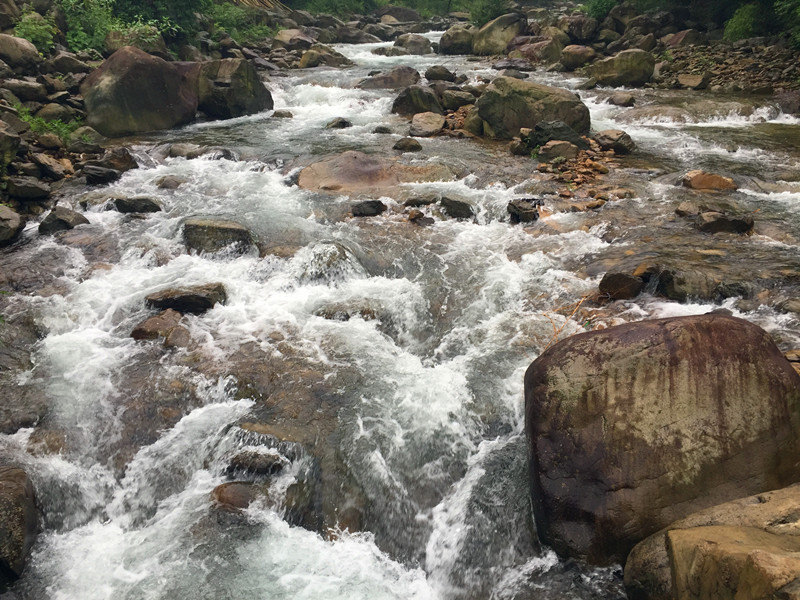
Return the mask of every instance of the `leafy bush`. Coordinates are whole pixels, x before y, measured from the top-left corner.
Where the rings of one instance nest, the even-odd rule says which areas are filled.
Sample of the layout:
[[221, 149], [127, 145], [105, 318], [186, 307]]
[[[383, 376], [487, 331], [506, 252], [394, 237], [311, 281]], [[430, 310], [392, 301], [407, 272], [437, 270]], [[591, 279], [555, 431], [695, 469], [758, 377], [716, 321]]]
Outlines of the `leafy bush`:
[[588, 0], [583, 6], [583, 8], [588, 15], [600, 21], [602, 21], [617, 4], [617, 0]]
[[117, 16], [127, 22], [133, 22], [137, 20], [167, 22], [184, 31], [194, 31], [197, 26], [196, 14], [206, 14], [212, 5], [211, 0], [115, 0], [114, 5]]
[[16, 25], [14, 30], [16, 36], [26, 39], [34, 44], [40, 52], [45, 53], [49, 51], [54, 45], [54, 36], [57, 30], [52, 16], [44, 17], [36, 12], [29, 6], [27, 6], [21, 18]]
[[240, 7], [228, 2], [213, 5], [209, 15], [216, 29], [224, 31], [237, 42], [241, 44], [263, 40], [274, 35], [275, 31], [261, 21], [261, 14], [257, 10]]
[[114, 16], [113, 8], [113, 0], [60, 0], [61, 7], [64, 13], [67, 25], [67, 31], [66, 36], [69, 47], [75, 51], [94, 49], [102, 52], [106, 36], [117, 24], [117, 20]]
[[81, 119], [76, 119], [66, 123], [59, 119], [48, 121], [43, 118], [32, 115], [29, 109], [18, 103], [15, 107], [21, 120], [29, 124], [33, 133], [55, 133], [61, 140], [66, 142], [71, 134], [84, 124]]
[[775, 11], [781, 18], [785, 29], [791, 36], [795, 44], [800, 46], [800, 0], [776, 0], [775, 5]]
[[378, 4], [376, 0], [311, 0], [305, 4], [305, 8], [313, 13], [326, 13], [341, 16], [347, 16], [353, 14], [365, 14], [377, 8]]
[[730, 19], [726, 22], [724, 30], [724, 39], [733, 41], [755, 37], [763, 28], [761, 21], [761, 17], [762, 11], [758, 4], [753, 3], [742, 6], [738, 8]]
[[468, 6], [472, 22], [477, 26], [481, 26], [498, 17], [509, 12], [511, 8], [510, 3], [504, 0], [472, 0]]

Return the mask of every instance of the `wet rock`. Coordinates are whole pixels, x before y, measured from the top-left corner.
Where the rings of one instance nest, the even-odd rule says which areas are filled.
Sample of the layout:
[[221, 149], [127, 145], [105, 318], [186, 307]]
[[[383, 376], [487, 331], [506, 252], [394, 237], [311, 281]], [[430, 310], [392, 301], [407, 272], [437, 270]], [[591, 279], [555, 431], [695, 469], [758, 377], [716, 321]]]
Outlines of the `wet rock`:
[[379, 200], [368, 200], [353, 204], [352, 209], [352, 213], [354, 217], [368, 217], [380, 215], [387, 210], [387, 206]]
[[630, 299], [634, 298], [639, 295], [644, 288], [644, 281], [640, 277], [620, 272], [608, 272], [603, 277], [599, 285], [599, 290], [601, 294], [613, 300]]
[[167, 154], [170, 158], [179, 158], [194, 159], [199, 157], [208, 151], [208, 149], [197, 144], [187, 143], [175, 143], [170, 145]]
[[696, 74], [691, 74], [683, 73], [677, 75], [678, 84], [684, 89], [702, 90], [707, 88], [711, 79], [710, 73]]
[[556, 40], [551, 39], [544, 40], [523, 45], [510, 55], [515, 58], [523, 57], [532, 63], [542, 63], [549, 64], [557, 62], [561, 57], [563, 48], [562, 44]]
[[58, 181], [63, 179], [68, 175], [74, 174], [74, 169], [71, 162], [67, 158], [57, 159], [47, 154], [41, 153], [33, 153], [30, 156], [33, 163], [37, 165], [42, 175], [51, 179]]
[[[198, 105], [197, 91], [186, 80], [186, 73], [181, 71], [174, 65], [128, 45], [116, 52], [86, 78], [81, 87], [87, 114], [87, 124], [106, 136], [114, 137], [150, 131], [168, 129], [191, 122], [194, 118]], [[150, 90], [148, 94], [141, 94], [142, 89]]]
[[[697, 598], [685, 586], [691, 579], [691, 574], [685, 570], [687, 551], [697, 557], [703, 568], [696, 571], [704, 574], [703, 581], [693, 581], [692, 589], [707, 590], [706, 585], [714, 585], [714, 593], [708, 592], [706, 597], [723, 598], [758, 598], [762, 597], [791, 598], [790, 594], [772, 594], [787, 586], [787, 582], [800, 577], [800, 572], [789, 571], [789, 577], [772, 580], [773, 575], [786, 573], [783, 568], [764, 568], [762, 561], [767, 558], [773, 566], [792, 564], [785, 550], [770, 551], [783, 540], [790, 543], [800, 537], [800, 485], [793, 485], [783, 489], [738, 499], [703, 510], [673, 523], [640, 543], [629, 554], [624, 568], [626, 590], [630, 598], [646, 598], [654, 600], [670, 600], [675, 597], [677, 590], [673, 583], [672, 568], [679, 574], [680, 597]], [[733, 533], [737, 542], [735, 552], [720, 533]], [[719, 579], [719, 562], [722, 558], [727, 566], [725, 581]], [[744, 591], [754, 589], [765, 591], [765, 595], [741, 595]], [[767, 576], [756, 585], [752, 578]], [[683, 538], [683, 532], [691, 534]]]
[[597, 80], [598, 84], [617, 87], [623, 86], [636, 87], [644, 85], [652, 78], [655, 65], [655, 59], [651, 53], [638, 49], [632, 49], [623, 51], [612, 57], [594, 63], [589, 70], [591, 76]]
[[51, 192], [49, 185], [33, 177], [9, 177], [7, 181], [7, 191], [10, 196], [16, 199], [30, 201], [43, 200], [49, 197]]
[[184, 242], [190, 251], [212, 253], [231, 248], [237, 252], [243, 253], [248, 251], [253, 245], [252, 235], [248, 229], [239, 223], [227, 220], [210, 218], [189, 218], [184, 223], [183, 234]]
[[562, 121], [578, 133], [584, 133], [589, 130], [590, 118], [588, 109], [575, 94], [562, 89], [505, 77], [497, 77], [478, 100], [476, 106], [478, 114], [484, 122], [484, 130], [492, 137], [500, 139], [510, 139], [518, 135], [521, 128], [533, 128], [537, 123], [545, 121]]
[[525, 142], [529, 149], [544, 145], [553, 140], [557, 140], [566, 141], [580, 148], [585, 150], [589, 148], [588, 143], [573, 129], [568, 125], [562, 121], [543, 121], [536, 124], [532, 129], [524, 128], [520, 130], [520, 136], [523, 142]]
[[339, 67], [351, 66], [353, 62], [342, 54], [323, 44], [316, 44], [303, 53], [297, 68], [312, 68], [320, 66]]
[[274, 36], [273, 43], [273, 48], [284, 48], [289, 51], [298, 50], [306, 50], [312, 47], [316, 42], [313, 38], [305, 34], [300, 29], [285, 29], [280, 31]]
[[754, 224], [754, 220], [751, 215], [741, 216], [733, 216], [711, 211], [713, 212], [704, 212], [699, 215], [698, 222], [698, 226], [701, 231], [708, 233], [719, 233], [723, 232], [744, 234], [752, 231]]
[[244, 473], [249, 475], [262, 476], [274, 475], [280, 473], [286, 465], [288, 461], [276, 452], [243, 451], [234, 455], [228, 463], [228, 472], [232, 474], [237, 473]]
[[425, 78], [430, 81], [441, 81], [454, 82], [457, 75], [445, 67], [440, 65], [436, 65], [428, 68], [425, 72]]
[[228, 482], [215, 487], [211, 494], [211, 498], [216, 508], [230, 512], [238, 513], [248, 508], [249, 506], [258, 496], [256, 488], [252, 483], [246, 482]]
[[472, 218], [474, 215], [474, 211], [472, 205], [465, 201], [446, 197], [442, 197], [439, 202], [444, 212], [450, 217], [459, 219]]
[[347, 119], [340, 117], [338, 117], [326, 124], [325, 129], [343, 129], [352, 127], [352, 122]]
[[569, 71], [579, 68], [593, 61], [597, 56], [597, 52], [592, 48], [587, 46], [573, 45], [569, 45], [563, 49], [560, 58], [562, 65]]
[[621, 130], [603, 130], [595, 134], [594, 138], [603, 150], [612, 150], [617, 154], [628, 154], [632, 152], [636, 149], [636, 145], [627, 133]]
[[86, 178], [88, 184], [93, 185], [103, 185], [111, 183], [121, 178], [121, 173], [114, 169], [93, 165], [86, 165], [83, 169], [82, 173]]
[[443, 129], [446, 121], [443, 115], [432, 112], [426, 112], [422, 113], [418, 113], [413, 116], [410, 131], [410, 135], [416, 137], [430, 137], [435, 135]]
[[634, 106], [635, 102], [635, 98], [632, 94], [624, 92], [617, 92], [609, 96], [608, 103], [616, 106], [625, 107], [630, 107]]
[[6, 205], [0, 205], [0, 247], [8, 245], [14, 242], [19, 236], [24, 228], [25, 224], [24, 219], [17, 213]]
[[679, 204], [675, 211], [678, 216], [685, 217], [696, 216], [700, 213], [700, 209], [695, 203], [684, 201]]
[[287, 119], [291, 119], [295, 117], [294, 116], [292, 112], [288, 110], [277, 110], [272, 114], [273, 118]]
[[520, 223], [533, 222], [539, 220], [539, 211], [538, 207], [542, 204], [540, 200], [532, 199], [514, 199], [506, 206], [512, 223]]
[[411, 116], [418, 113], [427, 112], [432, 112], [440, 114], [444, 112], [437, 95], [429, 88], [417, 85], [413, 85], [404, 89], [395, 100], [392, 106], [391, 112], [402, 115]]
[[88, 224], [89, 222], [82, 214], [62, 206], [56, 206], [52, 211], [47, 214], [40, 224], [38, 230], [41, 235], [50, 235], [60, 231], [70, 230], [79, 225]]
[[445, 90], [442, 94], [442, 104], [445, 109], [455, 111], [461, 107], [473, 104], [476, 102], [475, 96], [469, 92], [456, 90]]
[[399, 89], [414, 85], [420, 80], [420, 74], [413, 68], [406, 66], [398, 66], [387, 72], [365, 78], [358, 82], [355, 86], [361, 89]]
[[124, 197], [112, 199], [111, 203], [117, 212], [124, 213], [150, 213], [159, 212], [163, 210], [161, 205], [158, 201], [148, 197], [141, 196], [137, 197]]
[[682, 186], [692, 189], [703, 191], [728, 191], [738, 189], [733, 179], [719, 175], [710, 173], [700, 170], [694, 170], [687, 173], [682, 180]]
[[443, 35], [440, 41], [439, 48], [439, 52], [446, 55], [469, 54], [472, 52], [473, 39], [476, 29], [471, 26], [458, 24], [448, 29]]
[[261, 80], [254, 66], [248, 59], [229, 58], [209, 62], [199, 63], [198, 90], [198, 109], [213, 118], [230, 119], [273, 109], [273, 100], [269, 91]]
[[393, 149], [403, 152], [417, 152], [422, 150], [422, 145], [418, 141], [414, 139], [409, 137], [399, 139], [393, 146]]
[[36, 48], [32, 43], [25, 39], [5, 34], [0, 34], [0, 59], [4, 62], [16, 72], [33, 72], [43, 59]]
[[147, 319], [136, 326], [131, 333], [131, 337], [136, 340], [155, 340], [161, 338], [166, 338], [179, 324], [182, 317], [181, 313], [172, 309], [167, 309], [161, 313]]
[[579, 148], [570, 142], [557, 140], [553, 140], [548, 142], [539, 149], [538, 155], [540, 160], [549, 162], [557, 158], [572, 159], [577, 157], [580, 150]]
[[408, 33], [399, 36], [395, 42], [395, 46], [401, 47], [405, 49], [412, 55], [423, 55], [432, 53], [431, 43], [429, 39], [419, 34]]
[[155, 182], [156, 186], [160, 189], [173, 190], [178, 188], [185, 183], [187, 183], [188, 180], [184, 178], [172, 175], [168, 175], [158, 178]]
[[171, 309], [182, 314], [201, 314], [213, 308], [217, 303], [224, 305], [227, 301], [227, 291], [222, 283], [211, 283], [202, 285], [180, 288], [172, 288], [153, 293], [146, 297], [146, 303], [148, 307], [164, 311]]
[[404, 48], [393, 46], [389, 47], [381, 47], [373, 49], [372, 53], [376, 55], [383, 56], [393, 57], [400, 56], [408, 56], [410, 53]]
[[101, 146], [106, 140], [106, 138], [89, 126], [81, 126], [69, 135], [67, 144], [67, 148], [70, 152], [83, 153], [99, 153], [103, 150]]
[[36, 539], [39, 529], [39, 515], [36, 505], [36, 499], [33, 485], [24, 470], [8, 466], [0, 467], [0, 522], [3, 526], [0, 530], [0, 591], [4, 591], [20, 577], [25, 569], [30, 551]]
[[499, 17], [487, 23], [476, 32], [473, 39], [473, 53], [479, 55], [494, 55], [505, 54], [507, 46], [512, 39], [524, 33], [527, 27], [527, 19], [519, 13], [511, 13]]
[[791, 483], [800, 477], [800, 466], [796, 459], [800, 437], [800, 378], [763, 329], [743, 320], [717, 314], [639, 322], [573, 336], [547, 349], [529, 368], [525, 378], [526, 428], [530, 445], [534, 512], [540, 537], [561, 555], [586, 558], [592, 564], [607, 564], [622, 560], [635, 544], [678, 519], [703, 508]]

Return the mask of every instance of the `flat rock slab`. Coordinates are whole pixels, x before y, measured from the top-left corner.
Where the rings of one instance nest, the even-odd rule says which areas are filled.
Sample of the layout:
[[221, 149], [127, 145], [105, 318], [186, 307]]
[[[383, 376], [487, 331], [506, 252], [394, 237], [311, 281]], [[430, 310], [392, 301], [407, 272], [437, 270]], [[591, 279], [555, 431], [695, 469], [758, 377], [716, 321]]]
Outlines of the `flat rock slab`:
[[246, 252], [253, 244], [253, 239], [249, 230], [241, 224], [234, 221], [212, 218], [205, 218], [199, 217], [187, 219], [184, 223], [183, 235], [185, 244], [190, 251], [214, 253], [231, 248], [238, 252]]

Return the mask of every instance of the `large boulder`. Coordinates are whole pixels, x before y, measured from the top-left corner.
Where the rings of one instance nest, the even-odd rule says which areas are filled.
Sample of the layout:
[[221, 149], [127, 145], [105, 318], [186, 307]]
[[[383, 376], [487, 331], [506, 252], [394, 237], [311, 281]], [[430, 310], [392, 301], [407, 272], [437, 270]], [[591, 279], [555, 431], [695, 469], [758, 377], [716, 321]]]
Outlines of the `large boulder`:
[[24, 228], [25, 223], [23, 218], [9, 207], [4, 205], [0, 205], [0, 246], [4, 246], [13, 243], [19, 236]]
[[563, 49], [560, 60], [565, 69], [571, 71], [583, 66], [596, 58], [597, 52], [591, 47], [580, 45], [569, 45]]
[[440, 132], [444, 128], [446, 121], [443, 115], [431, 112], [414, 114], [409, 135], [416, 137], [430, 137], [435, 135]]
[[355, 86], [361, 89], [400, 89], [417, 84], [421, 78], [419, 72], [408, 66], [397, 66], [389, 71], [368, 77], [359, 81]]
[[509, 42], [516, 37], [524, 33], [527, 28], [527, 19], [519, 13], [511, 13], [499, 17], [487, 23], [476, 32], [473, 41], [473, 52], [478, 55], [494, 55], [505, 54]]
[[546, 63], [554, 63], [560, 60], [562, 54], [563, 48], [562, 44], [558, 41], [553, 39], [546, 39], [540, 41], [524, 44], [511, 54], [512, 57], [521, 57], [533, 63], [543, 62]]
[[21, 15], [20, 10], [15, 0], [0, 0], [0, 29], [4, 30], [9, 29], [18, 21]]
[[[691, 581], [696, 591], [704, 589], [697, 576], [701, 574], [705, 583], [716, 585], [715, 594], [707, 594], [705, 598], [747, 600], [765, 597], [791, 598], [795, 596], [770, 595], [800, 577], [800, 565], [792, 555], [796, 550], [775, 552], [775, 545], [784, 541], [794, 546], [800, 538], [800, 483], [776, 491], [738, 499], [700, 511], [673, 523], [636, 545], [627, 558], [624, 573], [626, 591], [632, 600], [671, 600], [676, 597], [675, 592], [680, 591], [680, 598], [698, 598], [696, 594], [686, 594], [686, 581]], [[776, 565], [792, 559], [793, 567], [785, 571], [750, 567], [764, 565], [763, 558]], [[703, 567], [692, 572], [686, 568], [690, 557], [698, 557]], [[724, 582], [720, 577], [720, 564], [730, 565]], [[735, 595], [737, 588], [743, 591], [754, 590], [756, 595]], [[757, 587], [752, 585], [752, 577], [766, 576]], [[724, 538], [731, 532], [737, 543], [732, 546]], [[675, 581], [672, 575], [673, 568], [676, 574]]]
[[413, 85], [404, 89], [395, 100], [392, 107], [391, 112], [402, 115], [409, 116], [423, 112], [432, 112], [440, 114], [444, 112], [440, 102], [436, 94], [430, 88], [417, 85]]
[[589, 110], [576, 95], [566, 90], [508, 77], [498, 77], [488, 87], [476, 103], [478, 114], [484, 122], [484, 130], [491, 138], [508, 139], [519, 135], [520, 128], [534, 128], [537, 123], [544, 121], [562, 121], [578, 133], [587, 133], [591, 124]]
[[643, 321], [574, 336], [547, 349], [529, 368], [525, 376], [526, 428], [530, 444], [532, 495], [537, 528], [542, 540], [563, 555], [584, 558], [595, 565], [621, 562], [639, 541], [692, 512], [740, 497], [773, 489], [800, 480], [800, 378], [765, 331], [746, 321], [720, 314]]
[[596, 79], [599, 85], [614, 86], [624, 86], [635, 87], [644, 85], [652, 78], [655, 66], [655, 57], [649, 52], [638, 49], [631, 49], [620, 52], [614, 56], [594, 63], [589, 70], [591, 76]]
[[33, 486], [26, 473], [21, 469], [5, 466], [0, 468], [0, 592], [6, 591], [9, 585], [20, 577], [25, 567], [28, 555], [37, 535], [39, 527], [39, 517], [35, 502], [35, 494]]
[[29, 41], [25, 39], [5, 34], [0, 34], [0, 59], [17, 72], [26, 72], [34, 70], [43, 59], [34, 45]]
[[571, 40], [577, 43], [586, 43], [592, 41], [598, 29], [598, 21], [587, 15], [573, 15], [563, 17], [559, 22], [559, 28], [567, 34]]
[[249, 60], [236, 58], [225, 59], [201, 63], [198, 81], [198, 108], [210, 117], [225, 119], [238, 117], [273, 109], [273, 98], [260, 78], [254, 66]]
[[323, 44], [316, 44], [304, 52], [298, 65], [299, 68], [312, 68], [321, 66], [332, 67], [341, 67], [353, 65], [353, 62], [342, 54]]
[[417, 55], [424, 55], [432, 52], [432, 47], [429, 39], [419, 34], [407, 33], [397, 37], [394, 45], [406, 49], [410, 54]]
[[249, 230], [239, 223], [222, 219], [199, 217], [191, 217], [184, 222], [183, 236], [185, 244], [190, 251], [212, 253], [230, 249], [240, 253], [247, 252], [253, 245], [253, 237]]
[[192, 84], [188, 74], [179, 70], [176, 66], [133, 47], [129, 46], [118, 50], [97, 69], [87, 77], [81, 87], [86, 107], [88, 125], [107, 137], [113, 137], [171, 128], [191, 122], [194, 118], [198, 105], [196, 83]]
[[126, 46], [134, 46], [149, 54], [168, 60], [172, 60], [172, 57], [164, 39], [159, 30], [155, 26], [147, 25], [136, 31], [126, 31], [112, 30], [106, 36], [104, 42], [105, 56], [109, 56]]
[[316, 43], [315, 39], [297, 29], [285, 29], [278, 32], [273, 39], [273, 48], [284, 48], [289, 51], [302, 50], [306, 50], [310, 48]]
[[439, 45], [439, 53], [447, 55], [468, 54], [472, 53], [473, 41], [476, 30], [473, 26], [458, 24], [447, 30], [441, 37]]

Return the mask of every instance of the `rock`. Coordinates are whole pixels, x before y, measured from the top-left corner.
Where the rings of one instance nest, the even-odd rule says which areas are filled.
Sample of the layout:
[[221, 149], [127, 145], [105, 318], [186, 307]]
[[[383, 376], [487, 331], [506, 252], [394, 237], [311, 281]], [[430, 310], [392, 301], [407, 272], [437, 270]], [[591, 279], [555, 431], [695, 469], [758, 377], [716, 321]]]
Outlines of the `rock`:
[[88, 184], [93, 185], [104, 185], [120, 179], [121, 173], [114, 169], [93, 165], [86, 165], [83, 169], [82, 173], [86, 178]]
[[24, 470], [8, 466], [0, 467], [0, 521], [4, 525], [0, 529], [0, 585], [0, 591], [4, 591], [21, 576], [25, 568], [30, 551], [36, 539], [39, 529], [39, 515], [36, 505], [36, 499], [33, 485]]
[[597, 53], [592, 47], [577, 45], [569, 45], [562, 50], [560, 61], [567, 71], [571, 71], [581, 67], [593, 61], [597, 57]]
[[316, 44], [303, 53], [297, 68], [311, 68], [323, 66], [339, 68], [340, 67], [350, 66], [354, 63], [342, 54], [329, 47], [322, 44]]
[[395, 100], [392, 106], [391, 112], [402, 115], [411, 116], [418, 113], [427, 112], [431, 112], [443, 114], [443, 109], [435, 93], [429, 88], [417, 85], [413, 85], [404, 89]]
[[703, 191], [728, 191], [738, 189], [733, 179], [719, 175], [710, 173], [700, 170], [694, 170], [687, 173], [682, 180], [682, 186], [692, 189]]
[[164, 311], [170, 309], [182, 314], [201, 314], [211, 309], [218, 303], [224, 305], [227, 301], [227, 293], [223, 284], [219, 283], [206, 284], [182, 288], [172, 288], [153, 293], [146, 297], [146, 303], [148, 307]]
[[0, 29], [4, 30], [11, 29], [19, 20], [21, 16], [21, 12], [15, 0], [0, 0]]
[[635, 98], [632, 94], [624, 92], [617, 92], [609, 96], [608, 103], [616, 106], [625, 107], [630, 107], [634, 106], [635, 102]]
[[564, 17], [560, 20], [558, 26], [568, 35], [570, 39], [577, 43], [586, 43], [592, 41], [598, 29], [598, 21], [594, 18], [584, 14], [581, 14]]
[[50, 195], [51, 191], [49, 185], [33, 177], [9, 177], [7, 180], [7, 193], [12, 197], [21, 200], [33, 201], [47, 199]]
[[188, 143], [175, 143], [169, 145], [169, 149], [167, 155], [171, 158], [178, 158], [195, 159], [208, 152], [208, 148], [196, 144]]
[[246, 509], [258, 496], [255, 486], [251, 483], [247, 482], [229, 482], [220, 485], [214, 488], [211, 493], [211, 498], [216, 508], [229, 512], [238, 513]]
[[159, 177], [155, 182], [156, 186], [160, 189], [175, 190], [188, 181], [188, 180], [177, 176], [171, 175]]
[[40, 102], [46, 102], [48, 98], [47, 88], [42, 84], [37, 82], [20, 79], [6, 79], [3, 83], [3, 88], [11, 92], [18, 98], [23, 101]]
[[234, 251], [243, 253], [249, 250], [253, 244], [252, 236], [249, 230], [237, 222], [219, 219], [207, 218], [189, 218], [184, 223], [183, 236], [185, 244], [190, 251], [212, 253], [233, 247]]
[[404, 152], [417, 152], [422, 150], [422, 146], [418, 141], [414, 139], [409, 137], [399, 139], [393, 146], [393, 149]]
[[580, 150], [579, 148], [570, 142], [557, 140], [553, 140], [548, 142], [540, 148], [538, 155], [540, 160], [548, 162], [556, 158], [564, 158], [569, 160], [576, 158]]
[[428, 68], [425, 72], [425, 78], [430, 81], [441, 81], [454, 82], [457, 75], [445, 67], [440, 65], [436, 65]]
[[410, 33], [406, 33], [397, 38], [394, 45], [406, 49], [411, 55], [421, 55], [430, 54], [432, 51], [431, 42], [425, 37], [419, 34]]
[[130, 197], [114, 198], [111, 202], [117, 212], [124, 213], [153, 213], [163, 211], [162, 207], [158, 201], [148, 197], [143, 197]]
[[560, 140], [569, 142], [581, 149], [587, 150], [589, 147], [588, 143], [569, 126], [562, 121], [543, 121], [536, 124], [532, 130], [525, 128], [520, 130], [520, 135], [522, 139], [528, 147], [533, 148], [537, 146], [543, 146], [552, 140]]
[[273, 99], [251, 62], [245, 59], [231, 58], [201, 63], [198, 81], [198, 108], [210, 117], [224, 119], [234, 118], [273, 109]]
[[518, 135], [521, 128], [532, 128], [538, 123], [544, 121], [562, 121], [578, 133], [584, 133], [589, 130], [590, 122], [589, 110], [576, 95], [566, 90], [535, 83], [504, 77], [498, 77], [489, 85], [484, 93], [476, 102], [476, 108], [481, 119], [485, 122], [484, 129], [490, 137], [501, 139], [510, 139]]
[[368, 44], [381, 42], [381, 39], [373, 35], [367, 33], [366, 31], [352, 27], [345, 26], [343, 27], [339, 27], [336, 31], [336, 40], [338, 43], [357, 44]]
[[54, 180], [62, 180], [68, 175], [74, 174], [74, 170], [70, 161], [65, 158], [61, 159], [57, 159], [47, 154], [41, 153], [32, 153], [31, 159], [39, 168], [42, 175]]
[[718, 233], [722, 232], [737, 233], [741, 234], [751, 232], [754, 226], [754, 220], [752, 216], [748, 215], [740, 217], [732, 216], [717, 212], [704, 212], [699, 215], [698, 226], [701, 231], [708, 233]]
[[274, 475], [280, 473], [288, 461], [276, 452], [242, 451], [232, 457], [229, 462], [227, 470], [229, 474], [244, 473], [249, 475], [262, 476]]
[[603, 130], [594, 135], [595, 140], [603, 150], [612, 150], [617, 154], [628, 154], [632, 152], [636, 149], [636, 145], [626, 132], [619, 130]]
[[0, 59], [4, 62], [16, 72], [33, 72], [36, 68], [43, 60], [35, 46], [32, 43], [25, 39], [5, 34], [0, 34]]
[[516, 223], [533, 222], [538, 220], [540, 215], [538, 208], [541, 204], [541, 201], [533, 199], [514, 199], [507, 206], [507, 210], [510, 215], [511, 222]]
[[531, 63], [546, 63], [544, 64], [556, 63], [561, 57], [563, 46], [556, 40], [549, 39], [524, 45], [510, 55], [515, 56], [521, 56]]
[[450, 217], [459, 219], [466, 218], [472, 218], [474, 215], [474, 211], [472, 206], [468, 202], [456, 199], [452, 199], [447, 197], [441, 197], [440, 204], [444, 212]]
[[82, 126], [71, 133], [68, 139], [67, 148], [70, 152], [75, 152], [79, 153], [83, 152], [98, 153], [102, 151], [101, 145], [107, 139], [94, 129], [88, 126]]
[[395, 160], [387, 159], [354, 151], [350, 151], [316, 162], [301, 171], [298, 180], [299, 187], [310, 190], [335, 192], [349, 195], [372, 192], [390, 193], [397, 190], [398, 184], [403, 183], [447, 180], [452, 181], [454, 177], [450, 168], [441, 165], [431, 164], [416, 166], [405, 165]]
[[273, 43], [273, 48], [284, 48], [289, 51], [302, 50], [306, 50], [312, 47], [316, 42], [313, 38], [305, 34], [298, 29], [285, 29], [280, 31], [274, 36]]
[[412, 119], [410, 135], [416, 137], [430, 137], [435, 135], [443, 129], [446, 121], [443, 115], [432, 112], [416, 113]]
[[362, 89], [399, 89], [414, 85], [420, 81], [420, 74], [413, 68], [406, 66], [398, 66], [385, 73], [365, 78], [357, 83], [356, 87]]
[[466, 91], [450, 90], [445, 90], [442, 94], [442, 104], [445, 109], [454, 111], [463, 106], [474, 104], [477, 101], [474, 95]]
[[50, 235], [60, 231], [70, 230], [79, 225], [90, 223], [82, 214], [62, 206], [56, 206], [52, 211], [47, 214], [40, 224], [38, 230], [41, 235]]
[[615, 87], [625, 86], [634, 87], [642, 86], [652, 78], [655, 66], [655, 59], [651, 53], [639, 49], [623, 50], [612, 57], [593, 63], [589, 69], [590, 75], [597, 80], [597, 84]]
[[562, 555], [583, 558], [596, 565], [622, 561], [635, 544], [678, 519], [709, 506], [797, 481], [800, 471], [797, 454], [800, 443], [800, 378], [766, 333], [753, 324], [720, 313], [640, 322], [572, 336], [546, 350], [530, 367], [525, 376], [526, 426], [531, 452], [532, 499], [540, 539]]
[[277, 110], [275, 111], [274, 111], [272, 116], [275, 118], [288, 119], [292, 119], [294, 116], [292, 112], [288, 110]]
[[391, 128], [387, 126], [379, 125], [373, 129], [372, 133], [382, 135], [389, 134], [393, 133]]
[[[174, 65], [135, 48], [128, 46], [117, 51], [85, 79], [81, 87], [85, 102], [87, 115], [87, 124], [105, 136], [114, 137], [157, 130], [168, 129], [191, 122], [194, 118], [198, 105], [197, 94], [193, 86], [186, 81], [187, 76]], [[148, 90], [148, 94], [141, 94], [142, 89]]]
[[87, 73], [91, 71], [91, 67], [89, 65], [77, 58], [77, 56], [69, 52], [57, 52], [55, 56], [47, 61], [47, 65], [50, 71], [63, 74], [72, 73]]
[[527, 27], [527, 19], [519, 13], [511, 13], [499, 17], [487, 23], [476, 32], [473, 39], [473, 53], [479, 55], [494, 55], [505, 54], [507, 46], [512, 39], [524, 33]]
[[8, 245], [14, 242], [19, 236], [24, 228], [25, 223], [21, 216], [9, 207], [4, 205], [0, 205], [0, 247]]
[[700, 32], [694, 29], [687, 29], [671, 35], [666, 42], [667, 46], [674, 48], [688, 46], [705, 44], [707, 41], [706, 37]]
[[325, 129], [343, 129], [352, 127], [352, 122], [342, 117], [338, 117], [326, 124]]
[[469, 54], [472, 52], [473, 39], [476, 31], [474, 27], [460, 24], [450, 28], [445, 32], [440, 40], [439, 48], [439, 52], [446, 55]]
[[386, 211], [388, 207], [384, 203], [379, 200], [369, 200], [356, 203], [352, 206], [352, 213], [354, 217], [370, 217], [379, 215]]
[[678, 84], [682, 87], [687, 89], [700, 90], [706, 89], [711, 80], [711, 76], [708, 72], [701, 74], [692, 74], [682, 73], [677, 75]]
[[150, 55], [155, 56], [167, 61], [172, 61], [172, 56], [167, 47], [164, 39], [157, 27], [150, 25], [144, 25], [138, 32], [130, 31], [110, 30], [106, 36], [104, 42], [105, 50], [104, 55], [109, 56], [125, 47], [135, 47]]
[[[752, 585], [739, 585], [740, 577], [778, 573], [782, 571], [769, 568], [750, 568], [742, 564], [741, 558], [746, 558], [748, 565], [757, 565], [763, 557], [773, 560], [776, 565], [784, 561], [783, 552], [772, 553], [768, 550], [775, 538], [769, 537], [754, 544], [752, 534], [758, 532], [786, 539], [790, 542], [800, 537], [800, 484], [774, 491], [739, 499], [706, 509], [675, 522], [638, 544], [628, 556], [624, 570], [626, 590], [630, 598], [647, 598], [651, 600], [670, 600], [675, 597], [671, 569], [674, 560], [679, 581], [686, 582], [685, 557], [692, 553], [704, 562], [713, 557], [706, 542], [715, 542], [715, 547], [724, 550], [725, 562], [732, 567], [728, 571], [728, 584], [718, 581], [717, 557], [698, 573], [709, 573], [708, 581], [718, 584], [717, 593], [705, 596], [733, 599], [736, 589], [744, 591], [754, 589]], [[738, 552], [729, 553], [730, 546], [717, 535], [716, 526], [736, 534]], [[747, 598], [775, 597], [780, 598], [792, 596], [771, 596], [769, 592], [786, 584], [780, 580], [776, 585], [761, 585], [757, 589], [768, 590], [762, 595], [740, 597]], [[679, 597], [693, 598], [697, 597], [687, 593]], [[704, 589], [702, 585], [695, 585], [694, 589]], [[790, 579], [799, 577], [799, 572]]]
[[634, 298], [639, 295], [644, 288], [644, 281], [639, 277], [625, 273], [619, 272], [607, 272], [603, 277], [599, 285], [599, 290], [601, 294], [613, 300], [630, 299]]
[[402, 23], [413, 22], [418, 22], [422, 20], [421, 16], [416, 10], [401, 6], [386, 5], [374, 11], [375, 16], [380, 17], [389, 16], [394, 17], [397, 21]]
[[9, 125], [0, 120], [0, 167], [3, 168], [13, 161], [20, 146], [21, 141], [19, 135], [13, 131]]
[[46, 121], [52, 121], [59, 120], [66, 123], [73, 120], [74, 110], [61, 104], [53, 103], [48, 103], [36, 112], [35, 116], [43, 119]]
[[178, 326], [183, 314], [173, 309], [168, 309], [154, 316], [153, 316], [138, 324], [131, 333], [131, 337], [136, 340], [155, 340], [161, 338], [165, 338]]
[[395, 57], [398, 56], [407, 56], [411, 54], [404, 48], [399, 47], [395, 46], [383, 47], [384, 46], [373, 49], [372, 52], [373, 54], [381, 56]]

